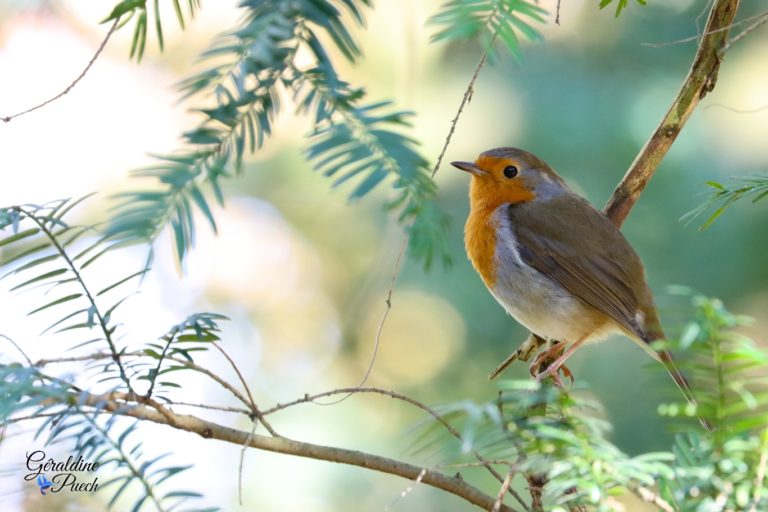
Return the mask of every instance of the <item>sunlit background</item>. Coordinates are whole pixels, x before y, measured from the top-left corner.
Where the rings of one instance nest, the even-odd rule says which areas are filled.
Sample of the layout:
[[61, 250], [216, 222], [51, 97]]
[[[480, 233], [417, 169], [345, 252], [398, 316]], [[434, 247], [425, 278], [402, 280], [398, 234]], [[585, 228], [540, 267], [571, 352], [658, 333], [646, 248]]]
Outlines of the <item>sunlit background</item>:
[[[120, 315], [125, 341], [136, 345], [155, 339], [191, 312], [214, 311], [231, 317], [224, 330], [224, 347], [239, 364], [259, 404], [265, 407], [311, 393], [358, 384], [367, 366], [403, 232], [381, 208], [388, 195], [385, 187], [357, 202], [347, 203], [345, 189], [335, 190], [305, 162], [302, 151], [309, 121], [294, 115], [288, 97], [272, 138], [246, 165], [245, 175], [229, 182], [227, 208], [214, 211], [221, 230], [216, 237], [205, 227], [181, 274], [174, 264], [168, 236], [160, 239], [155, 267]], [[545, 43], [524, 46], [522, 62], [503, 57], [484, 69], [445, 160], [471, 160], [482, 150], [503, 145], [523, 147], [545, 159], [577, 190], [601, 207], [669, 104], [690, 65], [696, 43], [648, 46], [694, 36], [705, 1], [650, 2], [645, 9], [632, 3], [618, 20], [591, 1], [562, 1], [561, 24], [542, 26]], [[668, 332], [673, 333], [685, 322], [685, 310], [666, 292], [668, 285], [684, 285], [725, 300], [731, 309], [758, 319], [750, 333], [763, 340], [768, 314], [768, 209], [765, 204], [737, 204], [704, 233], [678, 219], [705, 199], [703, 181], [766, 171], [768, 154], [768, 27], [736, 43], [727, 55], [716, 88], [693, 115], [623, 229], [643, 259]], [[234, 0], [207, 1], [196, 19], [182, 33], [169, 10], [165, 17], [166, 51], [160, 54], [153, 38], [141, 65], [129, 60], [130, 32], [118, 31], [83, 81], [58, 102], [0, 126], [0, 204], [37, 203], [99, 191], [79, 212], [81, 222], [104, 221], [112, 194], [134, 187], [128, 172], [152, 161], [148, 153], [169, 153], [180, 147], [179, 135], [196, 123], [173, 85], [197, 69], [194, 58], [240, 18]], [[429, 404], [492, 399], [499, 388], [485, 377], [527, 334], [497, 305], [467, 262], [462, 245], [463, 222], [467, 212], [467, 176], [445, 165], [437, 174], [440, 202], [453, 218], [450, 235], [454, 266], [427, 271], [409, 262], [400, 276], [369, 385], [395, 389]], [[357, 31], [365, 54], [357, 67], [340, 64], [343, 77], [368, 89], [372, 98], [393, 98], [399, 106], [416, 111], [413, 134], [430, 160], [436, 158], [481, 51], [477, 45], [430, 44], [426, 19], [438, 9], [439, 0], [381, 0], [368, 12], [367, 30]], [[0, 117], [20, 111], [63, 89], [80, 73], [109, 28], [97, 23], [106, 16], [109, 3], [0, 0]], [[356, 468], [250, 450], [245, 460], [243, 510], [323, 512], [369, 510], [433, 511], [466, 510], [467, 504], [422, 485], [398, 499], [410, 482]], [[622, 337], [578, 351], [569, 366], [605, 406], [616, 444], [629, 453], [669, 449], [671, 436], [655, 408], [674, 391], [668, 377], [649, 369], [649, 357]], [[304, 405], [276, 415], [272, 422], [286, 436], [424, 463], [424, 457], [408, 451], [420, 413], [405, 405], [379, 396], [355, 396], [335, 406]], [[145, 453], [173, 452], [173, 463], [194, 463], [183, 485], [206, 495], [205, 503], [238, 510], [237, 481], [240, 447], [148, 424], [141, 433]], [[0, 448], [0, 496], [5, 511], [102, 510], [110, 493], [87, 498], [75, 494], [40, 497], [35, 483], [23, 481], [25, 452], [43, 447], [27, 424], [10, 429]], [[64, 337], [38, 336], [43, 321], [25, 316], [41, 299], [33, 292], [14, 294], [0, 293], [0, 332], [18, 341], [33, 359], [58, 355], [71, 343]], [[94, 286], [108, 284], [116, 269], [140, 268], [146, 248], [136, 247], [118, 253], [87, 276]], [[184, 378], [183, 395], [187, 401], [235, 405], [231, 396], [200, 378]], [[211, 351], [204, 364], [233, 381], [236, 376], [223, 358]], [[248, 430], [248, 421], [226, 413], [204, 413], [209, 419]], [[741, 18], [761, 12], [763, 1], [744, 0]], [[499, 485], [469, 471], [473, 482], [494, 494]], [[1, 346], [2, 360], [19, 358], [8, 344]], [[527, 367], [519, 363], [506, 375], [524, 378]], [[628, 500], [627, 511], [650, 510]], [[48, 454], [67, 454], [65, 447], [51, 447]], [[542, 0], [541, 5], [553, 11], [555, 2]]]

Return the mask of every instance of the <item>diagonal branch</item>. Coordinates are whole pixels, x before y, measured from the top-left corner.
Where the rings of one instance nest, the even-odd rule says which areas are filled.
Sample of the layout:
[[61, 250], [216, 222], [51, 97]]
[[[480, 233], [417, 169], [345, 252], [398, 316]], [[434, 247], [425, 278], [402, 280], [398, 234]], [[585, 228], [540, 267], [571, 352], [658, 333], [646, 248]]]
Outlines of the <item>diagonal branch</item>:
[[619, 227], [623, 223], [700, 100], [715, 87], [719, 68], [723, 56], [722, 51], [728, 40], [728, 34], [739, 5], [739, 0], [716, 0], [710, 12], [703, 37], [700, 43], [691, 68], [680, 89], [663, 119], [644, 146], [615, 190], [604, 209], [605, 214]]
[[[195, 416], [170, 413], [170, 417], [143, 405], [131, 405], [127, 408], [124, 402], [112, 400], [110, 395], [96, 395], [85, 392], [71, 398], [84, 406], [95, 407], [118, 414], [173, 427], [179, 430], [196, 433], [207, 439], [216, 439], [240, 446], [246, 445], [258, 449], [279, 453], [361, 467], [367, 469], [415, 480], [422, 474], [421, 482], [449, 493], [485, 510], [491, 510], [497, 502], [496, 497], [489, 496], [467, 483], [460, 476], [450, 477], [441, 472], [413, 465], [396, 460], [359, 451], [320, 445], [292, 440], [282, 437], [271, 437], [235, 429], [202, 419]], [[503, 504], [497, 509], [502, 512], [516, 512], [511, 508]]]
[[7, 123], [16, 118], [39, 109], [59, 99], [65, 95], [81, 81], [89, 71], [105, 47], [110, 38], [117, 28], [120, 20], [117, 17], [91, 59], [86, 66], [76, 78], [62, 91], [56, 95], [36, 105], [18, 113], [11, 115], [0, 117], [3, 122]]
[[107, 315], [103, 314], [97, 304], [94, 295], [86, 285], [81, 273], [82, 269], [77, 266], [74, 261], [69, 255], [58, 238], [48, 226], [39, 218], [30, 211], [18, 206], [18, 211], [22, 213], [37, 225], [40, 230], [48, 238], [60, 257], [74, 276], [77, 283], [82, 290], [87, 300], [108, 345], [112, 360], [115, 362], [121, 379], [130, 393], [135, 393], [132, 383], [126, 372], [125, 366], [121, 358], [122, 351], [118, 350], [114, 336], [114, 328], [109, 328]]

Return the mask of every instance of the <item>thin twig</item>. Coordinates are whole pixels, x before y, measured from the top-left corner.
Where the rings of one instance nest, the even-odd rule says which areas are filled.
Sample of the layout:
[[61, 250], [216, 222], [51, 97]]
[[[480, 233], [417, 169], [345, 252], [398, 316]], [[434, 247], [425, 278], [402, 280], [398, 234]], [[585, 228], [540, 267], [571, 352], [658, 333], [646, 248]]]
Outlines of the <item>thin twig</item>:
[[200, 403], [195, 403], [180, 401], [169, 401], [169, 405], [179, 406], [192, 407], [222, 412], [226, 412], [240, 414], [247, 416], [249, 416], [253, 413], [250, 409], [222, 406], [218, 406]]
[[79, 81], [83, 79], [95, 62], [105, 47], [110, 38], [117, 28], [119, 20], [117, 17], [104, 38], [87, 65], [76, 79], [67, 86], [63, 91], [51, 98], [41, 103], [16, 114], [11, 115], [0, 118], [3, 122], [8, 123], [13, 119], [34, 111], [43, 107], [59, 99], [68, 93], [73, 88], [77, 85]]
[[168, 359], [183, 365], [193, 370], [203, 374], [215, 381], [235, 396], [239, 400], [251, 410], [251, 402], [231, 384], [209, 370], [192, 362], [185, 359], [173, 357], [169, 357]]
[[30, 367], [34, 367], [31, 360], [26, 353], [14, 340], [7, 336], [3, 334], [0, 334], [0, 338], [2, 338], [6, 340], [12, 344], [16, 349], [24, 358], [27, 362]]
[[[365, 385], [372, 371], [379, 350], [381, 338], [386, 321], [392, 308], [392, 297], [397, 279], [400, 273], [401, 265], [404, 255], [407, 249], [410, 237], [407, 230], [395, 261], [395, 266], [391, 278], [390, 283], [385, 301], [385, 309], [379, 322], [374, 339], [374, 347], [366, 370], [358, 385], [354, 389], [360, 388]], [[313, 402], [317, 405], [325, 406], [337, 404], [347, 399], [353, 393], [349, 393], [339, 398], [329, 402]]]
[[[703, 34], [698, 34], [684, 38], [667, 42], [649, 43], [641, 43], [641, 46], [656, 48], [664, 47], [686, 43], [699, 40], [704, 36], [724, 31], [726, 31], [752, 20], [761, 18], [757, 25], [758, 26], [766, 21], [762, 18], [768, 17], [768, 13], [763, 13], [752, 16], [731, 24]], [[758, 27], [749, 26], [745, 31], [750, 31]], [[727, 48], [733, 41], [724, 47], [722, 51], [725, 51]]]
[[[312, 395], [308, 395], [296, 400], [275, 406], [262, 412], [264, 416], [304, 403], [311, 403], [315, 404], [317, 399], [326, 397], [338, 394], [342, 394], [347, 397], [357, 393], [373, 393], [388, 396], [392, 398], [406, 402], [422, 410], [434, 418], [456, 439], [460, 442], [463, 442], [463, 438], [459, 432], [439, 414], [435, 410], [424, 404], [410, 397], [391, 390], [373, 387], [355, 387], [351, 388], [340, 388]], [[475, 457], [500, 483], [503, 482], [503, 477], [492, 467], [491, 462], [487, 461], [478, 451], [472, 451]], [[530, 512], [527, 504], [515, 490], [510, 488], [509, 492], [520, 504], [526, 512]]]
[[702, 38], [700, 23], [702, 19], [706, 16], [710, 9], [711, 4], [715, 0], [707, 0], [707, 1], [695, 19], [696, 30], [698, 35], [698, 39]]
[[731, 46], [748, 34], [759, 27], [768, 22], [768, 13], [763, 13], [761, 18], [728, 41], [722, 49], [723, 53], [727, 51]]
[[502, 465], [517, 470], [519, 469], [513, 462], [507, 459], [487, 459], [482, 462], [465, 462], [455, 463], [439, 464], [433, 467], [440, 470], [470, 468], [477, 468], [484, 467], [485, 464]]
[[[93, 361], [112, 357], [110, 353], [102, 352], [97, 352], [80, 356], [73, 356], [44, 359], [40, 359], [32, 365], [38, 367], [53, 364], [67, 363], [72, 362]], [[129, 352], [122, 355], [128, 357], [134, 356], [137, 357], [146, 355], [140, 352]]]
[[394, 505], [407, 496], [413, 491], [416, 485], [420, 484], [426, 473], [427, 469], [423, 468], [413, 483], [409, 485], [402, 491], [400, 493], [397, 498], [390, 503], [384, 507], [385, 512], [390, 510]]
[[[252, 403], [239, 391], [231, 384], [209, 370], [193, 362], [186, 359], [174, 357], [167, 357], [168, 360], [178, 363], [190, 369], [206, 375], [232, 394], [232, 395], [252, 411]], [[113, 357], [111, 353], [101, 352], [98, 352], [86, 355], [46, 359], [40, 359], [33, 365], [37, 367], [53, 364], [84, 361], [96, 360]], [[140, 352], [127, 352], [122, 354], [122, 357], [141, 357], [146, 355]]]
[[654, 505], [665, 512], [675, 512], [675, 509], [665, 500], [650, 490], [642, 486], [637, 487], [632, 489], [635, 494], [644, 501]]
[[474, 89], [474, 85], [479, 75], [487, 60], [489, 52], [495, 42], [496, 36], [495, 34], [485, 49], [476, 67], [468, 85], [465, 91], [456, 114], [451, 122], [450, 128], [440, 153], [430, 176], [434, 178], [440, 167], [445, 154], [450, 143], [459, 119], [466, 105], [471, 99]]
[[728, 31], [719, 29], [730, 27], [739, 5], [739, 0], [716, 0], [711, 9], [703, 38], [699, 46], [691, 68], [672, 104], [659, 125], [646, 143], [613, 193], [603, 211], [615, 225], [620, 227], [659, 166], [661, 162], [700, 100], [715, 87], [722, 54], [721, 51], [728, 37]]
[[735, 113], [742, 114], [747, 114], [758, 113], [764, 111], [768, 109], [768, 105], [751, 109], [739, 109], [722, 104], [716, 103], [714, 104], [710, 104], [703, 107], [702, 106], [702, 110], [706, 110], [712, 108], [719, 108], [727, 110]]
[[234, 361], [220, 345], [214, 342], [213, 346], [225, 357], [232, 367], [237, 375], [247, 394], [249, 401], [249, 405], [253, 414], [263, 425], [270, 434], [274, 436], [279, 436], [270, 423], [265, 420], [255, 401], [248, 385], [245, 379]]
[[[406, 232], [397, 255], [385, 301], [385, 309], [379, 322], [374, 341], [373, 351], [366, 371], [356, 388], [364, 386], [371, 374], [380, 344], [382, 333], [392, 307], [392, 298], [395, 286], [401, 270], [402, 262], [410, 240], [410, 228], [413, 222], [406, 227]], [[438, 171], [456, 128], [457, 123], [465, 106], [470, 100], [474, 89], [474, 85], [487, 60], [488, 54], [496, 39], [495, 33], [486, 47], [464, 93], [458, 109], [450, 124], [450, 128], [440, 153], [430, 174], [433, 179]], [[347, 399], [351, 395], [346, 395], [334, 401], [318, 403], [318, 405], [334, 405]]]
[[558, 0], [557, 3], [556, 9], [556, 13], [555, 24], [560, 25], [560, 16], [561, 0]]
[[[499, 512], [500, 509], [503, 503], [503, 499], [510, 488], [514, 472], [511, 468], [507, 473], [507, 474], [497, 495], [496, 502], [495, 502], [491, 512]], [[559, 8], [559, 2], [558, 5]]]
[[238, 496], [239, 504], [242, 508], [243, 505], [242, 488], [242, 480], [244, 463], [246, 451], [255, 433], [258, 424], [253, 420], [251, 430], [248, 437], [243, 445], [241, 449], [238, 471]]

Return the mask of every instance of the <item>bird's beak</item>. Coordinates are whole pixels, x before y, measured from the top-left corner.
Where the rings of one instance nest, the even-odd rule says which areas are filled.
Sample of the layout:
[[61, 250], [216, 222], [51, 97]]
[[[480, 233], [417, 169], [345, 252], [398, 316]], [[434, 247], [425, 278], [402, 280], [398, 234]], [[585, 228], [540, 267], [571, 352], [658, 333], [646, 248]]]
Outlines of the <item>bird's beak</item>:
[[455, 161], [450, 164], [459, 169], [470, 173], [476, 176], [484, 176], [488, 173], [484, 171], [477, 167], [474, 163], [458, 161]]

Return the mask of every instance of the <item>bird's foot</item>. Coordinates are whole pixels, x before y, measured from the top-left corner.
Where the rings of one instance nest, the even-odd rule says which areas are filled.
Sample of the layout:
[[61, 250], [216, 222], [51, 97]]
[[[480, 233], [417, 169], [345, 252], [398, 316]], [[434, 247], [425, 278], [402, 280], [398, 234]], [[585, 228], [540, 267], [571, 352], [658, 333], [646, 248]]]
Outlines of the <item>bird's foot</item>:
[[558, 358], [565, 348], [565, 343], [554, 341], [552, 345], [538, 354], [529, 367], [529, 372], [532, 377], [535, 377], [549, 366]]
[[574, 381], [574, 375], [566, 365], [558, 359], [566, 348], [566, 343], [554, 341], [553, 345], [539, 354], [529, 367], [530, 374], [539, 382], [541, 382], [548, 377], [552, 378], [556, 386], [564, 389], [564, 385], [560, 375], [561, 371], [565, 377], [571, 379], [571, 385]]
[[555, 385], [559, 388], [564, 389], [565, 387], [563, 382], [560, 376], [560, 372], [571, 381], [571, 386], [574, 382], [574, 378], [573, 374], [568, 367], [564, 364], [557, 366], [553, 364], [535, 375], [536, 382], [542, 383], [547, 377], [551, 377]]

